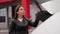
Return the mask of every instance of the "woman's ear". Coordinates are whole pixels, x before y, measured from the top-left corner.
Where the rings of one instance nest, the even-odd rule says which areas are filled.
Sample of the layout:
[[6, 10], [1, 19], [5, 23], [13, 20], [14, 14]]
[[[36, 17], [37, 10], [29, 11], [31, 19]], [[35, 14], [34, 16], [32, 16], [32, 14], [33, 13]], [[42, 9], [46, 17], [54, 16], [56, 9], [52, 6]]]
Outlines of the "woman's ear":
[[18, 15], [18, 12], [17, 13]]

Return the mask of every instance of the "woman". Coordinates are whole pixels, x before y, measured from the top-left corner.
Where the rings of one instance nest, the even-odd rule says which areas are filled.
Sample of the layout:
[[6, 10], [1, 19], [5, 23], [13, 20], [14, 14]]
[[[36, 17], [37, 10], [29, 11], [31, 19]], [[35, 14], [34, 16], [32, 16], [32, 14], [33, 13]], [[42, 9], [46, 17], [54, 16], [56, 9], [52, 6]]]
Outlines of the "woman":
[[23, 6], [19, 5], [18, 5], [15, 10], [15, 17], [11, 24], [10, 23], [9, 34], [14, 34], [12, 33], [17, 34], [28, 34], [28, 25], [35, 27], [36, 27], [39, 21], [37, 18], [33, 24], [30, 20], [29, 20], [24, 17], [24, 10]]

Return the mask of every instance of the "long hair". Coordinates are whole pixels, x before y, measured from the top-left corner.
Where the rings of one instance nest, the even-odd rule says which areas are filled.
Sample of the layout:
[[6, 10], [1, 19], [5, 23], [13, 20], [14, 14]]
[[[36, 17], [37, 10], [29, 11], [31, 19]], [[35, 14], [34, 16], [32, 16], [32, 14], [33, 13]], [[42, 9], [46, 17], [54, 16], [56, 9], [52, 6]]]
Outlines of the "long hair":
[[14, 19], [17, 19], [18, 15], [17, 13], [20, 7], [24, 7], [23, 6], [19, 4], [19, 5], [16, 6], [15, 11]]

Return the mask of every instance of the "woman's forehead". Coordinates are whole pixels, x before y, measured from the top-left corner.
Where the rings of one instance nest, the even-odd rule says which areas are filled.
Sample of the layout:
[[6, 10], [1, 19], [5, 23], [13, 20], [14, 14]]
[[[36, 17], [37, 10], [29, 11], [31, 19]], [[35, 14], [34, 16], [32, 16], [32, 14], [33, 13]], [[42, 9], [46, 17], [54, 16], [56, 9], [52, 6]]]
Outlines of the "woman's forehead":
[[24, 9], [24, 7], [20, 7], [21, 10], [21, 8]]

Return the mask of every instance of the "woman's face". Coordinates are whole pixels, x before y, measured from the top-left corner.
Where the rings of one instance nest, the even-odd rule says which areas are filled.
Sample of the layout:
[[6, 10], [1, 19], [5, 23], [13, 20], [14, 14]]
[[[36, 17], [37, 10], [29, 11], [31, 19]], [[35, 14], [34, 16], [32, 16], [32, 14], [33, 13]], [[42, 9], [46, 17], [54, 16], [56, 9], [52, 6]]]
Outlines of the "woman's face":
[[24, 15], [24, 8], [22, 7], [20, 7], [17, 13], [19, 15]]

